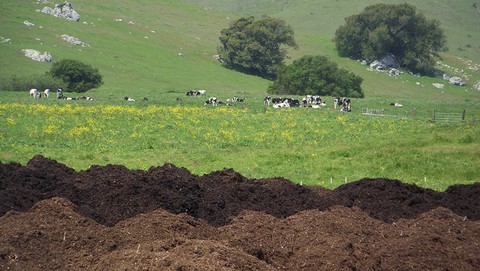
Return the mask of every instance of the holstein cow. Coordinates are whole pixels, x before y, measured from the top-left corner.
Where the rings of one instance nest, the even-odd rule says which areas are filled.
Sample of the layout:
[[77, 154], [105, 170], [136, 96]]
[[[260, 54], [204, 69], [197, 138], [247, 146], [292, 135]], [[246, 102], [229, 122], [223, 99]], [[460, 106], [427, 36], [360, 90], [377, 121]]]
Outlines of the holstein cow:
[[37, 89], [33, 88], [30, 90], [30, 97], [37, 99], [39, 97], [38, 94], [39, 93]]
[[399, 103], [393, 103], [393, 102], [389, 105], [397, 107], [403, 107], [403, 105]]
[[125, 98], [124, 96], [124, 100], [128, 102], [135, 102], [135, 99], [131, 98], [130, 98], [126, 96]]
[[193, 90], [189, 90], [188, 92], [187, 90], [186, 96], [201, 96], [206, 94], [206, 90], [197, 90], [199, 91]]
[[49, 88], [48, 88], [44, 90], [44, 94], [45, 98], [49, 98], [50, 90]]
[[57, 99], [63, 99], [64, 98], [63, 91], [60, 87], [58, 90], [57, 88]]
[[264, 100], [264, 106], [267, 107], [270, 105], [271, 96], [265, 96], [263, 102]]
[[213, 106], [217, 106], [217, 102], [218, 102], [216, 97], [210, 97], [204, 104], [205, 106], [211, 104]]

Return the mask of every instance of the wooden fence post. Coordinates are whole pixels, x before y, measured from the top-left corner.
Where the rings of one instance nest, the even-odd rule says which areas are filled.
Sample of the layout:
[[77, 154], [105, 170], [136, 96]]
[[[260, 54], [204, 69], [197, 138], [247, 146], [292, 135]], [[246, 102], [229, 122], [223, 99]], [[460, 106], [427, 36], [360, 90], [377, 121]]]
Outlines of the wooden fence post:
[[435, 122], [435, 109], [433, 109], [432, 123], [433, 122]]
[[413, 112], [413, 118], [416, 119], [416, 110], [414, 107]]
[[466, 111], [464, 108], [462, 115], [462, 122], [465, 121]]

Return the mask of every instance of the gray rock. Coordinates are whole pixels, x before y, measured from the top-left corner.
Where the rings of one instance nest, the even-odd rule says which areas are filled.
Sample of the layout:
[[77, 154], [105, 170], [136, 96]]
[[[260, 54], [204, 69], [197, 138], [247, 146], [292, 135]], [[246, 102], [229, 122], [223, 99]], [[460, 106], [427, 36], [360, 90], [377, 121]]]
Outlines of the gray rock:
[[396, 77], [400, 75], [400, 70], [399, 70], [395, 68], [391, 68], [389, 71], [389, 76]]
[[74, 9], [72, 3], [68, 2], [66, 2], [62, 4], [56, 4], [54, 9], [53, 9], [49, 7], [44, 7], [42, 10], [43, 13], [50, 14], [56, 17], [59, 17], [64, 18], [68, 20], [74, 21], [78, 21], [80, 20], [80, 16]]
[[460, 77], [452, 77], [449, 79], [449, 83], [457, 86], [464, 86], [466, 85], [466, 81], [465, 83]]
[[80, 46], [84, 47], [89, 46], [87, 43], [83, 42], [76, 38], [72, 36], [66, 35], [68, 34], [64, 34], [61, 36], [63, 40], [71, 44]]
[[480, 81], [477, 81], [475, 85], [473, 86], [474, 90], [479, 90], [480, 92]]
[[443, 79], [448, 81], [451, 77], [452, 79], [452, 75], [448, 73], [444, 73], [443, 75]]
[[52, 57], [50, 53], [46, 52], [42, 53], [36, 50], [32, 49], [23, 49], [22, 51], [26, 57], [27, 57], [33, 60], [41, 62], [51, 62], [53, 58]]

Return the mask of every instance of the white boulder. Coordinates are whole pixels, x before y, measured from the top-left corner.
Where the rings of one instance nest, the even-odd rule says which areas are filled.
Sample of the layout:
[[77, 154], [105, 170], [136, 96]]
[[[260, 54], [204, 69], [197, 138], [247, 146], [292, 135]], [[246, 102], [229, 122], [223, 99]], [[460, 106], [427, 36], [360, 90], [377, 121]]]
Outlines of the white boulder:
[[27, 57], [33, 60], [41, 62], [51, 62], [53, 58], [52, 57], [50, 53], [46, 52], [42, 53], [36, 50], [32, 49], [23, 49], [22, 51], [26, 57]]

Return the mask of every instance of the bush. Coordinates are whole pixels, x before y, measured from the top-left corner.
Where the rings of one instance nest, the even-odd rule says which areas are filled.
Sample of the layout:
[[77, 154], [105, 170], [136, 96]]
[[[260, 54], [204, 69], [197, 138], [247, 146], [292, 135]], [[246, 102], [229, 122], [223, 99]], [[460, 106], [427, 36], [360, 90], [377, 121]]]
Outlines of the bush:
[[48, 89], [55, 90], [59, 88], [65, 89], [67, 85], [64, 81], [58, 78], [55, 78], [48, 74], [44, 74], [40, 75], [32, 75], [21, 77], [17, 76], [13, 76], [10, 78], [5, 78], [0, 81], [0, 91], [28, 91], [33, 88], [40, 90]]
[[363, 98], [364, 94], [361, 86], [362, 78], [344, 69], [338, 67], [336, 63], [323, 56], [304, 56], [279, 70], [276, 81], [268, 88], [268, 93], [273, 94], [310, 95], [335, 96], [341, 96], [359, 98]]
[[84, 92], [90, 89], [98, 87], [103, 84], [102, 77], [98, 70], [87, 64], [74, 60], [65, 59], [58, 62], [53, 63], [52, 67], [49, 73], [52, 77], [58, 78], [66, 82], [67, 86], [64, 90], [71, 92]]

